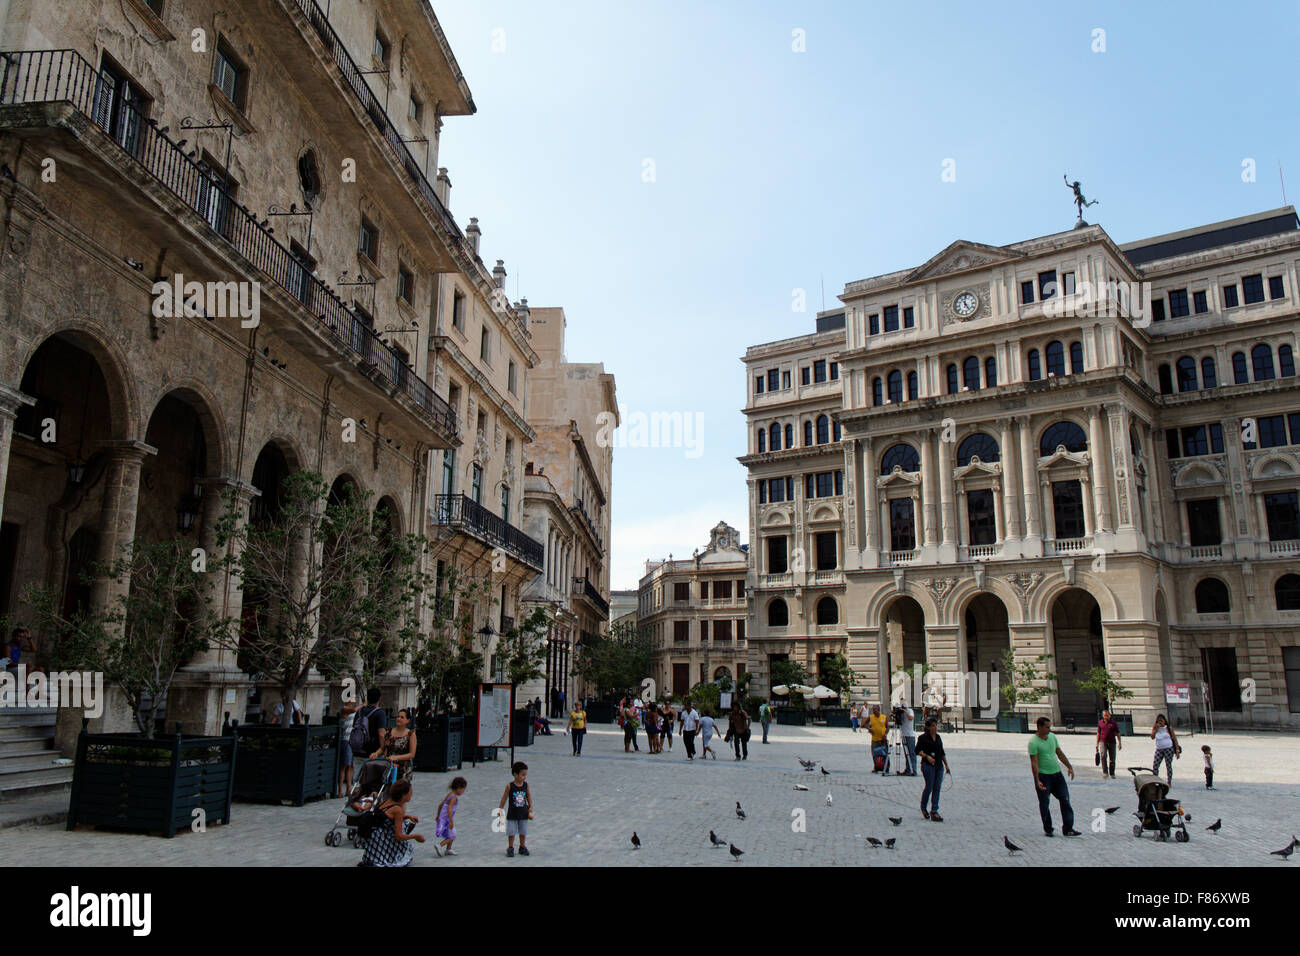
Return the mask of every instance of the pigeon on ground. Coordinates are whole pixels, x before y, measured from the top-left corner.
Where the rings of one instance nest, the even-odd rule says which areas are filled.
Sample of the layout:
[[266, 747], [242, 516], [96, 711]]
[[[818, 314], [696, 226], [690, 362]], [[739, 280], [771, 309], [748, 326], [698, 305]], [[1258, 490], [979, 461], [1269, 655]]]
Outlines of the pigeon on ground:
[[891, 850], [895, 848], [896, 838], [890, 838], [885, 840], [885, 846]]
[[1116, 807], [1105, 808], [1105, 814], [1109, 815], [1113, 814], [1121, 808], [1118, 806], [1114, 806]]
[[806, 791], [810, 789], [806, 786], [798, 784], [795, 784], [793, 789], [797, 791]]
[[1008, 837], [1004, 834], [1004, 845], [1009, 851], [1009, 855], [1013, 855], [1015, 852], [1022, 851], [1022, 849], [1010, 841]]
[[807, 761], [802, 758], [796, 756], [796, 758], [803, 767], [805, 771], [810, 771], [816, 768], [818, 762], [814, 761]]
[[901, 825], [903, 817], [888, 817], [888, 818], [892, 825], [897, 826]]
[[729, 847], [729, 851], [734, 861], [739, 861], [739, 857], [745, 852], [740, 850], [732, 844]]
[[1271, 851], [1270, 855], [1277, 855], [1281, 857], [1285, 860], [1289, 858], [1294, 851], [1296, 843], [1293, 836], [1293, 841], [1284, 848], [1276, 851]]
[[820, 768], [822, 775], [829, 775], [829, 772], [825, 769], [824, 765]]
[[1217, 833], [1221, 829], [1222, 823], [1221, 818], [1205, 828], [1208, 832], [1209, 831]]
[[867, 837], [866, 839], [868, 843], [874, 848], [878, 848], [882, 846], [882, 841], [876, 838], [872, 837]]
[[829, 792], [826, 796], [825, 802], [827, 806], [833, 805], [833, 797]]
[[641, 846], [641, 841], [635, 831], [634, 831], [631, 837], [631, 841], [635, 849], [639, 849]]
[[718, 837], [713, 830], [709, 830], [709, 838], [713, 847], [716, 848], [726, 845], [726, 841]]
[[736, 803], [736, 814], [739, 819], [744, 820], [746, 819], [746, 814], [738, 800]]

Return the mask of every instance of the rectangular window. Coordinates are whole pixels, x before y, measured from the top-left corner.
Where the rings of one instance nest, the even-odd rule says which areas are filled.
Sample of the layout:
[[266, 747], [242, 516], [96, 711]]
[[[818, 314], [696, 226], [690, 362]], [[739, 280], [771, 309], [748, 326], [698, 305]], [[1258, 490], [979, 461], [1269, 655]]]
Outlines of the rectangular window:
[[678, 620], [673, 622], [674, 626], [674, 643], [689, 643], [689, 621]]
[[767, 550], [767, 569], [769, 574], [782, 574], [788, 572], [786, 538], [783, 536], [774, 536], [766, 538]]
[[1242, 277], [1242, 296], [1245, 304], [1252, 304], [1264, 301], [1264, 291], [1263, 278], [1261, 274], [1256, 274]]
[[689, 601], [689, 582], [674, 582], [674, 594], [673, 598], [674, 602], [679, 602], [683, 603]]
[[841, 496], [843, 493], [843, 473], [840, 469], [834, 472], [834, 492], [836, 496]]
[[399, 266], [398, 274], [397, 293], [398, 298], [408, 304], [413, 303], [414, 289], [414, 279], [412, 273], [404, 267]]
[[316, 267], [316, 263], [296, 241], [291, 241], [290, 247], [291, 259], [289, 270], [289, 288], [293, 295], [301, 301], [310, 305], [313, 287], [312, 282], [312, 274]]
[[390, 380], [400, 389], [405, 389], [409, 368], [409, 353], [394, 344], [391, 348]]
[[215, 54], [214, 82], [234, 105], [242, 110], [245, 104], [247, 71], [236, 59], [224, 40], [219, 40]]
[[1057, 540], [1085, 537], [1085, 528], [1083, 513], [1083, 500], [1080, 482], [1076, 480], [1052, 483], [1053, 507]]
[[230, 177], [211, 157], [206, 154], [198, 164], [200, 170], [203, 174], [199, 181], [199, 191], [196, 209], [216, 232], [228, 237], [232, 219], [231, 214], [238, 191], [238, 186]]
[[446, 449], [443, 455], [442, 486], [441, 494], [445, 495], [450, 495], [454, 493], [455, 455], [455, 449]]
[[1269, 294], [1269, 298], [1272, 300], [1283, 298], [1284, 293], [1283, 276], [1273, 276], [1268, 278]]
[[1076, 274], [1073, 272], [1069, 272], [1062, 275], [1063, 285], [1063, 295], [1073, 295], [1076, 291]]
[[1182, 428], [1182, 445], [1185, 456], [1195, 456], [1209, 454], [1208, 438], [1206, 426], [1202, 425]]
[[490, 331], [485, 325], [481, 331], [480, 346], [480, 358], [487, 361], [490, 357], [491, 341]]
[[783, 478], [773, 478], [768, 480], [769, 492], [769, 501], [773, 503], [782, 502], [786, 500], [785, 491], [785, 482]]
[[452, 323], [454, 327], [463, 332], [465, 328], [465, 312], [466, 296], [459, 291], [454, 291], [453, 296]]
[[1264, 498], [1266, 519], [1270, 541], [1291, 540], [1300, 539], [1300, 508], [1296, 491], [1266, 494]]
[[1153, 321], [1164, 321], [1166, 318], [1165, 299], [1153, 299], [1152, 304], [1152, 315]]
[[766, 389], [770, 392], [779, 390], [780, 384], [779, 369], [770, 369], [767, 373]]
[[1165, 435], [1167, 450], [1167, 454], [1170, 459], [1176, 459], [1181, 457], [1178, 429], [1174, 428], [1166, 429]]
[[871, 314], [869, 317], [869, 334], [874, 335], [879, 334], [880, 329], [879, 322], [879, 314]]
[[1238, 306], [1238, 292], [1235, 284], [1229, 284], [1222, 287], [1225, 308], [1232, 308]]
[[816, 473], [816, 497], [830, 497], [833, 493], [833, 474], [829, 472]]
[[837, 362], [831, 362], [829, 366], [829, 378], [833, 381], [839, 379], [839, 367]]
[[1300, 444], [1300, 413], [1293, 413], [1288, 416], [1288, 422], [1290, 430], [1290, 444]]
[[420, 123], [422, 115], [422, 103], [413, 93], [408, 100], [408, 119], [412, 122], [418, 125]]
[[759, 375], [755, 377], [755, 390], [756, 394], [761, 394], [764, 390], [764, 384], [765, 380], [763, 375]]
[[758, 484], [759, 504], [767, 504], [767, 485], [766, 481], [759, 480]]
[[517, 367], [513, 360], [508, 363], [507, 378], [507, 388], [510, 393], [517, 395]]
[[790, 371], [786, 370], [782, 370], [782, 389], [789, 389], [791, 385]]
[[1022, 304], [1029, 304], [1034, 302], [1034, 285], [1033, 280], [1025, 280], [1021, 282], [1021, 300]]
[[1055, 296], [1057, 291], [1057, 277], [1055, 269], [1039, 273], [1038, 278], [1038, 284], [1040, 300], [1046, 300]]
[[1261, 448], [1279, 447], [1287, 444], [1286, 424], [1284, 415], [1276, 415], [1274, 416], [1260, 417], [1257, 421], [1259, 444]]
[[1191, 500], [1187, 501], [1186, 506], [1189, 531], [1189, 542], [1192, 547], [1204, 547], [1222, 544], [1218, 502], [1217, 498]]
[[996, 544], [996, 528], [993, 493], [990, 489], [969, 490], [966, 495], [967, 501], [969, 540], [971, 546]]
[[808, 386], [811, 381], [811, 369], [807, 365], [800, 368], [800, 378], [802, 386]]
[[731, 620], [728, 619], [724, 620], [715, 620], [713, 624], [714, 643], [730, 643], [732, 636]]
[[709, 622], [706, 620], [700, 620], [700, 638], [702, 643], [708, 642], [709, 637]]
[[508, 523], [510, 519], [510, 489], [503, 485], [501, 495], [501, 517], [504, 522]]
[[832, 532], [818, 532], [815, 537], [816, 570], [827, 571], [836, 569], [838, 565], [836, 533]]
[[1224, 452], [1223, 436], [1221, 423], [1213, 423], [1209, 425], [1210, 444], [1211, 452], [1216, 454], [1220, 454]]
[[1169, 315], [1174, 318], [1186, 316], [1190, 314], [1187, 289], [1178, 289], [1176, 290], [1170, 290], [1168, 294], [1169, 304]]
[[890, 500], [890, 549], [897, 552], [901, 551], [905, 552], [914, 550], [915, 545], [914, 511], [912, 498], [897, 498]]
[[909, 306], [903, 308], [903, 328], [913, 328], [915, 324], [914, 313], [914, 307]]
[[883, 308], [884, 318], [884, 332], [891, 332], [899, 329], [899, 310], [897, 305], [890, 305]]
[[722, 580], [713, 582], [713, 592], [715, 599], [722, 600], [731, 600], [732, 596], [732, 584], [731, 580]]
[[375, 59], [386, 66], [388, 65], [388, 60], [390, 45], [384, 36], [378, 32], [375, 33], [372, 53]]
[[361, 222], [358, 250], [372, 262], [378, 262], [378, 231], [370, 222], [363, 218]]
[[102, 60], [96, 84], [93, 109], [93, 120], [112, 137], [115, 142], [129, 153], [136, 154], [141, 144], [140, 130], [148, 111], [150, 102], [138, 86], [129, 80], [124, 72], [111, 63], [106, 56]]
[[815, 490], [815, 477], [812, 473], [805, 475], [805, 486], [804, 495], [807, 500], [816, 497]]
[[482, 504], [482, 479], [483, 473], [480, 465], [474, 464], [472, 474], [472, 498], [475, 503]]
[[827, 364], [825, 359], [819, 359], [814, 362], [813, 367], [813, 379], [815, 383], [821, 383], [827, 381]]
[[1193, 306], [1195, 314], [1201, 314], [1208, 311], [1208, 306], [1207, 293], [1204, 291], [1198, 291], [1193, 293]]

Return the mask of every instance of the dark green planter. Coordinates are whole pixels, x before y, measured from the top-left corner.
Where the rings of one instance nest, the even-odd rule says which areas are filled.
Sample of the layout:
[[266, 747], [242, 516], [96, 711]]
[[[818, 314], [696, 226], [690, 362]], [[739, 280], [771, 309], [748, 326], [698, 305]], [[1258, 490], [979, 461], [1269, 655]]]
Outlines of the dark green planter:
[[424, 721], [417, 728], [417, 748], [414, 763], [414, 771], [446, 772], [462, 768], [462, 750], [464, 718], [459, 716], [440, 715]]
[[533, 746], [535, 729], [530, 710], [526, 709], [517, 709], [513, 712], [512, 721], [512, 734], [511, 739], [513, 746], [519, 747]]
[[145, 831], [160, 831], [170, 839], [178, 830], [189, 829], [196, 818], [193, 811], [201, 808], [205, 824], [230, 822], [232, 791], [238, 741], [233, 735], [217, 737], [183, 737], [180, 733], [150, 740], [136, 734], [88, 734], [83, 730], [78, 739], [72, 788], [66, 825], [70, 831], [81, 823]]
[[1131, 714], [1111, 714], [1117, 724], [1121, 735], [1126, 737], [1134, 735], [1133, 718]]
[[822, 707], [816, 712], [823, 717], [826, 727], [832, 727], [847, 728], [851, 727], [851, 721], [848, 708], [844, 707]]
[[997, 718], [997, 731], [1001, 733], [1017, 733], [1024, 734], [1029, 732], [1028, 715], [1023, 713], [1015, 713], [1011, 714], [999, 714]]
[[794, 708], [784, 707], [776, 710], [776, 722], [778, 725], [799, 726], [805, 726], [807, 722], [806, 717], [806, 711], [801, 708]]
[[340, 725], [301, 725], [286, 727], [270, 725], [238, 725], [237, 721], [232, 723], [239, 742], [239, 759], [235, 767], [234, 796], [240, 799], [259, 802], [291, 801], [295, 806], [302, 806], [307, 800], [332, 795], [337, 782], [340, 756]]

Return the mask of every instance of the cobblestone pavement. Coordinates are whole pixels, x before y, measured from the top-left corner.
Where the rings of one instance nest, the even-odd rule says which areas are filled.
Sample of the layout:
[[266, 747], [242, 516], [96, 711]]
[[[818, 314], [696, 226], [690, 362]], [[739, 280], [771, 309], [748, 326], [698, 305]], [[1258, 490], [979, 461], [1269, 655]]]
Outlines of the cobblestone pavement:
[[[569, 739], [557, 733], [515, 753], [527, 763], [537, 811], [529, 841], [532, 857], [505, 859], [505, 834], [491, 832], [491, 815], [509, 778], [507, 752], [499, 761], [461, 770], [470, 784], [457, 817], [457, 858], [434, 857], [434, 810], [453, 774], [417, 774], [412, 808], [430, 842], [416, 846], [415, 866], [474, 866], [733, 864], [726, 850], [709, 847], [710, 828], [745, 852], [741, 865], [892, 865], [1285, 866], [1268, 852], [1283, 847], [1300, 828], [1300, 739], [1274, 734], [1221, 734], [1182, 738], [1185, 754], [1176, 764], [1173, 791], [1193, 818], [1187, 845], [1132, 837], [1136, 797], [1129, 778], [1103, 781], [1093, 763], [1092, 737], [1061, 735], [1061, 744], [1079, 774], [1070, 787], [1080, 838], [1059, 837], [1059, 816], [1053, 801], [1058, 836], [1047, 840], [1041, 831], [1023, 736], [979, 732], [943, 735], [953, 772], [942, 789], [943, 824], [927, 823], [918, 812], [922, 779], [872, 776], [867, 762], [867, 735], [838, 729], [774, 727], [770, 746], [752, 739], [749, 761], [737, 763], [715, 738], [719, 760], [686, 762], [681, 741], [660, 755], [622, 753], [622, 737], [615, 727], [590, 730], [580, 759], [571, 756]], [[138, 865], [351, 866], [361, 857], [350, 845], [328, 848], [323, 839], [341, 803], [330, 798], [298, 808], [235, 803], [232, 825], [164, 837], [29, 825], [0, 831], [0, 861], [7, 865], [133, 866]], [[1199, 746], [1209, 740], [1215, 750], [1217, 791], [1205, 791]], [[1120, 767], [1151, 759], [1153, 746], [1143, 738], [1121, 752]], [[795, 755], [824, 763], [831, 776], [803, 772]], [[867, 848], [866, 837], [897, 838], [895, 850]], [[1025, 850], [1012, 858], [1001, 845], [1004, 833]], [[807, 819], [804, 833], [793, 829], [799, 809]], [[1218, 817], [1224, 821], [1219, 834], [1204, 830]], [[643, 848], [634, 852], [629, 841], [635, 829]], [[735, 816], [736, 800], [746, 809], [746, 821]], [[1112, 805], [1120, 808], [1112, 817], [1097, 812]], [[1094, 832], [1094, 819], [1105, 822], [1105, 832]], [[889, 816], [904, 817], [900, 827], [889, 824]]]

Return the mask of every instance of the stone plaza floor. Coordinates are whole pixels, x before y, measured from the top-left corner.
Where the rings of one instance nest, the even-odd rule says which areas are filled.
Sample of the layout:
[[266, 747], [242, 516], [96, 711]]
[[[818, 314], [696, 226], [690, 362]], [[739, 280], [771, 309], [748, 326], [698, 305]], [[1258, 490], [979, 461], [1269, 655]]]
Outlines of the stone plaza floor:
[[[434, 810], [453, 774], [417, 773], [411, 808], [429, 842], [415, 847], [415, 866], [680, 865], [734, 865], [726, 849], [711, 849], [707, 836], [710, 829], [745, 852], [740, 865], [810, 865], [1171, 866], [1300, 866], [1270, 855], [1300, 831], [1300, 738], [1278, 734], [1224, 733], [1181, 738], [1185, 754], [1176, 764], [1173, 790], [1191, 816], [1189, 844], [1133, 838], [1135, 792], [1123, 767], [1151, 760], [1154, 748], [1148, 739], [1134, 740], [1121, 754], [1119, 779], [1103, 780], [1093, 761], [1093, 738], [1062, 734], [1060, 744], [1078, 772], [1070, 787], [1080, 838], [1062, 838], [1055, 800], [1056, 838], [1043, 836], [1023, 736], [979, 731], [943, 735], [953, 775], [944, 780], [940, 824], [925, 821], [918, 810], [922, 779], [871, 775], [865, 734], [842, 729], [774, 727], [767, 747], [755, 732], [748, 761], [738, 763], [715, 737], [718, 760], [687, 762], [680, 739], [661, 755], [637, 754], [624, 756], [619, 729], [605, 725], [589, 731], [581, 758], [571, 756], [569, 738], [557, 733], [515, 753], [527, 763], [537, 812], [529, 839], [531, 857], [505, 858], [506, 835], [492, 831], [492, 813], [509, 778], [508, 751], [498, 760], [459, 771], [470, 783], [457, 815], [457, 857], [438, 859], [433, 852]], [[296, 807], [235, 803], [232, 824], [163, 837], [48, 825], [0, 829], [0, 861], [8, 866], [352, 866], [362, 855], [348, 844], [333, 849], [323, 842], [342, 801], [327, 799]], [[1217, 790], [1205, 791], [1200, 745], [1214, 747]], [[796, 756], [823, 763], [831, 775], [802, 771]], [[897, 839], [894, 850], [868, 848], [867, 836]], [[1011, 857], [1001, 844], [1004, 833], [1025, 851]], [[1204, 830], [1219, 817], [1224, 822], [1218, 835]], [[629, 844], [634, 829], [643, 843], [637, 852]], [[743, 822], [734, 813], [739, 800], [748, 816]]]

